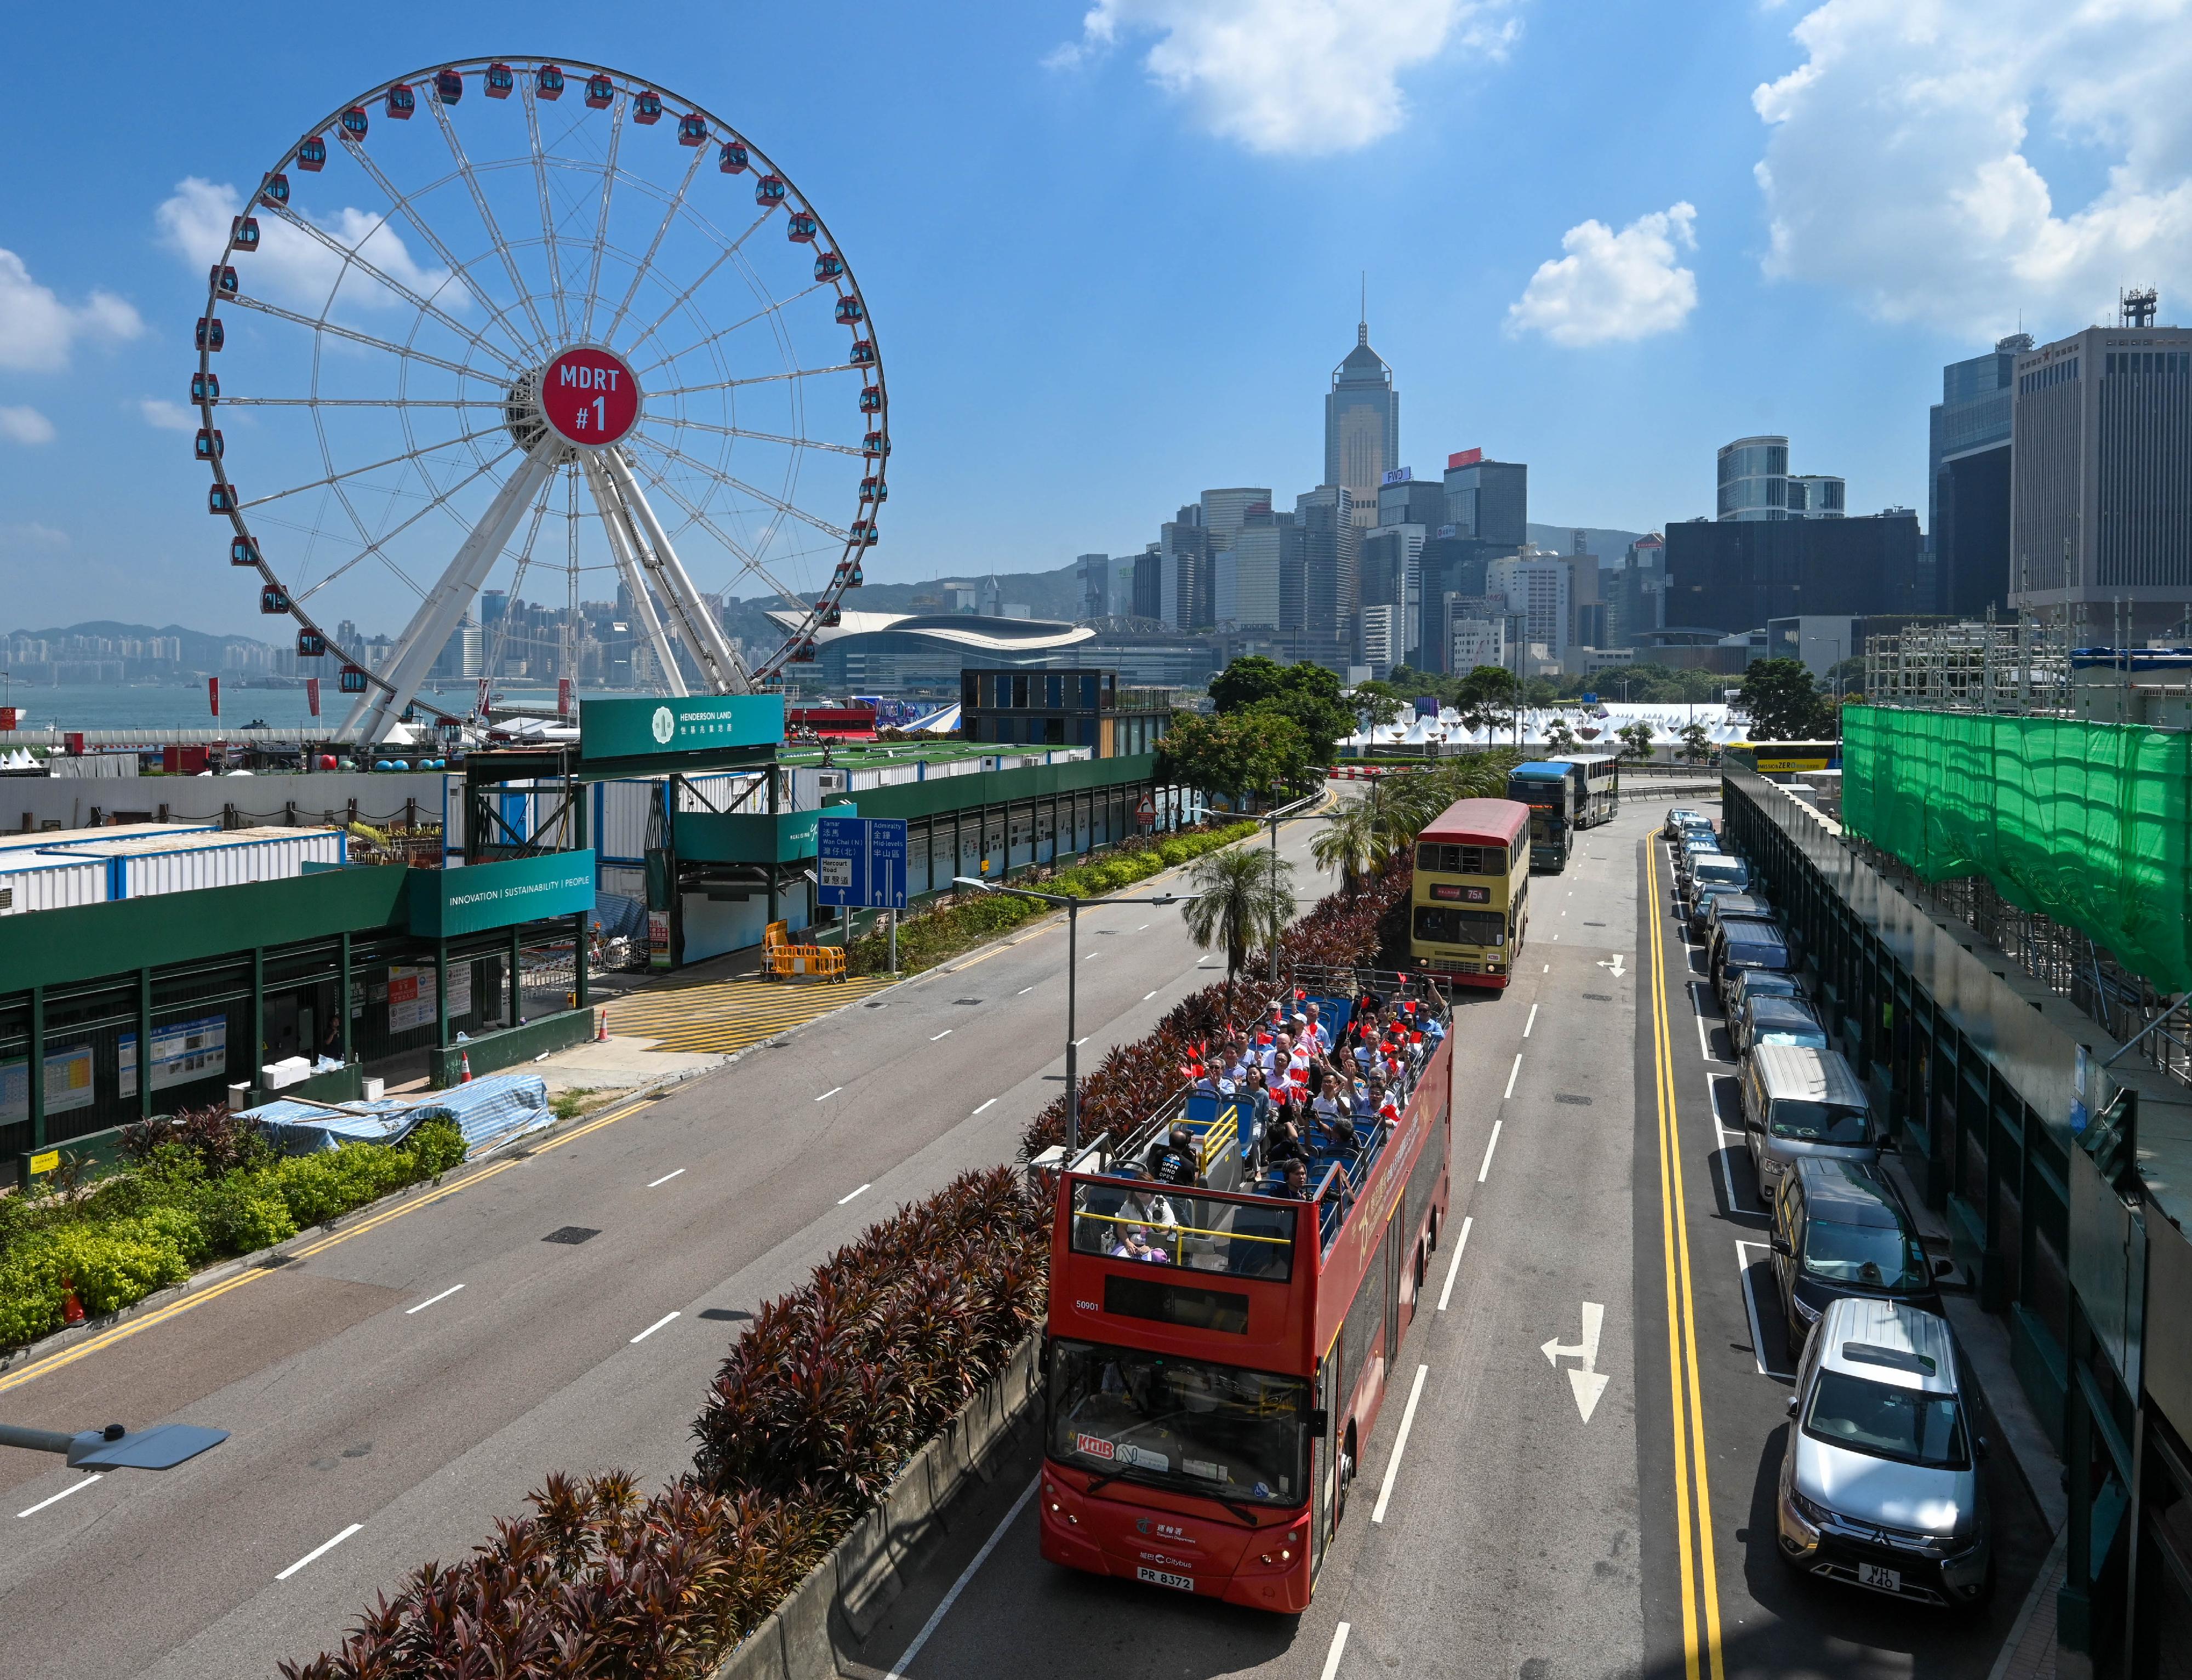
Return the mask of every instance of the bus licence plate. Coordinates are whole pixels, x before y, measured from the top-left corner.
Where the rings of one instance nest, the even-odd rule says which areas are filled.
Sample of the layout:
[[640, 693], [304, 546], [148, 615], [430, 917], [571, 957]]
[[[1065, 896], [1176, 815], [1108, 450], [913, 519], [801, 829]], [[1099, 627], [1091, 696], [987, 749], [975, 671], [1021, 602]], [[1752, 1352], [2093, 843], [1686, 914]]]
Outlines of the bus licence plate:
[[1889, 1592], [1899, 1593], [1902, 1589], [1902, 1578], [1899, 1571], [1875, 1564], [1859, 1563], [1858, 1571], [1860, 1584], [1868, 1587]]
[[1159, 1570], [1145, 1566], [1139, 1566], [1137, 1571], [1138, 1580], [1190, 1592], [1195, 1590], [1193, 1577]]

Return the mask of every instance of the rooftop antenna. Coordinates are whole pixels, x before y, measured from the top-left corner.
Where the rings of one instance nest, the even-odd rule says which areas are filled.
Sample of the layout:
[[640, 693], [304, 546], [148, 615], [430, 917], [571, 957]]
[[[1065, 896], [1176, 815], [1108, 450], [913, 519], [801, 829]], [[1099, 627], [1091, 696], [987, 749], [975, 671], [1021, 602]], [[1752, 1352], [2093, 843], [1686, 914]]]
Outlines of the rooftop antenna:
[[1361, 299], [1358, 328], [1358, 345], [1367, 346], [1367, 269], [1361, 271]]
[[2158, 293], [2155, 288], [2149, 287], [2120, 290], [2120, 326], [2135, 329], [2145, 329], [2153, 327], [2158, 314]]

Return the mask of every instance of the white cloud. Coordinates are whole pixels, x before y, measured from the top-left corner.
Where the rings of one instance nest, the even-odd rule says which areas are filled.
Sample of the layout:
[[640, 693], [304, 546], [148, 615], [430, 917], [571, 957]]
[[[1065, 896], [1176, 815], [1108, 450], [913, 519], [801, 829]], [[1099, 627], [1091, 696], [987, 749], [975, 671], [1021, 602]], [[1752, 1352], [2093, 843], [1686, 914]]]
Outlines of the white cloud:
[[199, 424], [199, 417], [197, 412], [169, 400], [161, 399], [141, 399], [136, 405], [142, 419], [149, 424], [157, 429], [176, 431], [195, 432]]
[[[257, 213], [262, 235], [257, 251], [232, 259], [246, 291], [255, 296], [318, 311], [340, 282], [342, 303], [370, 308], [408, 307], [399, 296], [354, 267], [345, 275], [343, 255], [267, 210]], [[377, 271], [447, 310], [463, 307], [467, 295], [444, 270], [420, 266], [400, 236], [375, 214], [346, 207], [328, 216], [312, 216], [311, 223], [346, 250], [354, 251]], [[204, 270], [220, 257], [243, 201], [235, 186], [193, 177], [184, 179], [155, 213], [163, 244]]]
[[18, 444], [36, 446], [51, 441], [55, 435], [54, 427], [44, 415], [34, 408], [24, 406], [0, 406], [0, 437]]
[[0, 248], [0, 367], [31, 372], [55, 372], [66, 368], [77, 339], [117, 340], [133, 339], [143, 332], [143, 322], [130, 304], [112, 293], [95, 289], [82, 305], [67, 305], [49, 288], [34, 281], [22, 260], [13, 252]]
[[[2043, 335], [2113, 316], [2117, 288], [2143, 282], [2181, 295], [2192, 283], [2192, 0], [1827, 0], [1795, 26], [1806, 62], [1752, 96], [1770, 136], [1755, 174], [1772, 221], [1767, 274], [1846, 288], [1881, 319], [1924, 322], [1976, 339], [2010, 330], [2018, 310]], [[2033, 138], [2091, 151], [2107, 164], [2104, 181], [2086, 203], [2064, 203], [2030, 153]]]
[[1157, 35], [1141, 62], [1153, 82], [1191, 108], [1207, 129], [1263, 154], [1322, 155], [1359, 149], [1396, 130], [1407, 116], [1407, 101], [1399, 85], [1399, 74], [1458, 45], [1487, 59], [1501, 59], [1520, 27], [1510, 14], [1515, 0], [1098, 0], [1084, 15], [1080, 39], [1062, 45], [1045, 60], [1053, 69], [1070, 69], [1102, 59], [1127, 35]]
[[0, 526], [0, 548], [43, 552], [60, 552], [70, 549], [71, 540], [65, 532], [35, 521]]
[[1678, 265], [1679, 252], [1695, 249], [1695, 208], [1682, 201], [1665, 210], [1641, 216], [1617, 233], [1595, 219], [1572, 227], [1561, 240], [1566, 256], [1540, 264], [1520, 299], [1509, 310], [1506, 329], [1511, 337], [1535, 330], [1566, 348], [1636, 339], [1678, 328], [1697, 305], [1697, 285], [1693, 271]]

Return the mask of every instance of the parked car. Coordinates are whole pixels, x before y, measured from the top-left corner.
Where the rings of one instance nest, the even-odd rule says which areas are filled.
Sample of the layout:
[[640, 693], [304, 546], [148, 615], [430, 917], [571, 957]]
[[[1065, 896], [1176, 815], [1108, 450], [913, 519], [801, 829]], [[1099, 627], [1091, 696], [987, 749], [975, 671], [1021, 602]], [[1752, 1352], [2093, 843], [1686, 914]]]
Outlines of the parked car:
[[1759, 1046], [1744, 1058], [1736, 1080], [1747, 1143], [1762, 1196], [1771, 1203], [1796, 1161], [1806, 1157], [1848, 1159], [1876, 1165], [1883, 1143], [1865, 1091], [1846, 1060], [1835, 1051], [1770, 1045]]
[[1710, 819], [1703, 813], [1688, 808], [1672, 807], [1667, 812], [1662, 832], [1664, 836], [1670, 840], [1679, 838], [1687, 829], [1698, 829], [1709, 833], [1712, 830]]
[[1778, 924], [1767, 918], [1718, 918], [1707, 939], [1707, 971], [1715, 996], [1726, 1011], [1732, 977], [1748, 969], [1761, 969], [1786, 973], [1794, 971], [1795, 961], [1785, 935]]
[[1741, 891], [1750, 884], [1750, 871], [1746, 863], [1740, 858], [1726, 853], [1714, 854], [1699, 853], [1690, 858], [1686, 889], [1692, 897], [1700, 885], [1710, 882]]
[[1731, 985], [1728, 1003], [1731, 1022], [1750, 997], [1770, 996], [1804, 999], [1808, 995], [1801, 978], [1795, 973], [1761, 970], [1739, 971]]
[[1750, 890], [1726, 891], [1707, 885], [1694, 887], [1690, 899], [1693, 936], [1707, 943], [1721, 921], [1731, 919], [1772, 919], [1772, 903], [1761, 894]]
[[1698, 859], [1702, 857], [1724, 857], [1731, 855], [1723, 851], [1718, 840], [1711, 836], [1689, 835], [1678, 843], [1674, 859], [1677, 882], [1687, 880]]
[[1848, 1296], [1901, 1300], [1933, 1313], [1942, 1311], [1937, 1279], [1954, 1270], [1948, 1258], [1930, 1262], [1905, 1205], [1882, 1170], [1855, 1160], [1806, 1159], [1796, 1162], [1775, 1203], [1771, 1241], [1773, 1269], [1784, 1314], [1788, 1349], [1792, 1357], [1800, 1357], [1812, 1328], [1833, 1301]]
[[1739, 1058], [1762, 1045], [1777, 1045], [1817, 1050], [1833, 1048], [1826, 1029], [1808, 1004], [1796, 999], [1758, 997], [1752, 999], [1743, 1011], [1730, 1016], [1730, 1037]]
[[1995, 1577], [1989, 1517], [1979, 1465], [1987, 1444], [1975, 1431], [1969, 1382], [1946, 1319], [1904, 1302], [1850, 1296], [1831, 1302], [1811, 1340], [1797, 1375], [1777, 1497], [1778, 1550], [1785, 1564], [1800, 1572], [1918, 1602], [1955, 1608], [1982, 1604], [1991, 1596]]

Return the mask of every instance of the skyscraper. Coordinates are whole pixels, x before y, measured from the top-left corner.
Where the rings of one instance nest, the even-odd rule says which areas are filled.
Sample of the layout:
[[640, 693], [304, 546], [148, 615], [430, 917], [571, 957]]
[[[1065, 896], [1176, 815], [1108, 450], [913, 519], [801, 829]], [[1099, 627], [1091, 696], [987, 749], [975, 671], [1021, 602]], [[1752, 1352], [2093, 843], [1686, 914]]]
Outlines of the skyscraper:
[[1524, 464], [1487, 460], [1481, 447], [1450, 454], [1442, 481], [1446, 494], [1446, 523], [1453, 525], [1454, 535], [1517, 550], [1527, 542], [1527, 469]]
[[1933, 588], [1922, 604], [1931, 610], [1973, 618], [2006, 602], [2009, 581], [2012, 425], [2016, 361], [2034, 348], [2031, 336], [2021, 333], [1999, 339], [1991, 352], [1944, 367], [1942, 401], [1929, 410], [1928, 523], [1933, 567]]
[[1297, 496], [1295, 518], [1301, 529], [1304, 594], [1303, 611], [1305, 653], [1344, 675], [1345, 665], [1353, 662], [1356, 641], [1355, 616], [1360, 607], [1360, 550], [1363, 532], [1354, 521], [1351, 493], [1343, 486], [1327, 484]]
[[1332, 387], [1325, 400], [1325, 466], [1322, 482], [1348, 489], [1355, 523], [1367, 529], [1374, 525], [1379, 488], [1386, 472], [1399, 464], [1399, 400], [1390, 367], [1369, 347], [1366, 319], [1358, 325], [1358, 342], [1333, 372]]
[[2089, 328], [2018, 356], [2014, 371], [2012, 461], [2011, 601], [2069, 629], [2075, 644], [2183, 635], [2192, 606], [2192, 329], [2153, 326], [2154, 295], [2149, 291], [2127, 296], [2121, 325]]
[[1846, 481], [1839, 476], [1822, 475], [1791, 476], [1788, 437], [1781, 435], [1762, 435], [1740, 438], [1719, 449], [1717, 462], [1717, 519], [1737, 521], [1779, 521], [1794, 518], [1841, 518], [1846, 514]]

